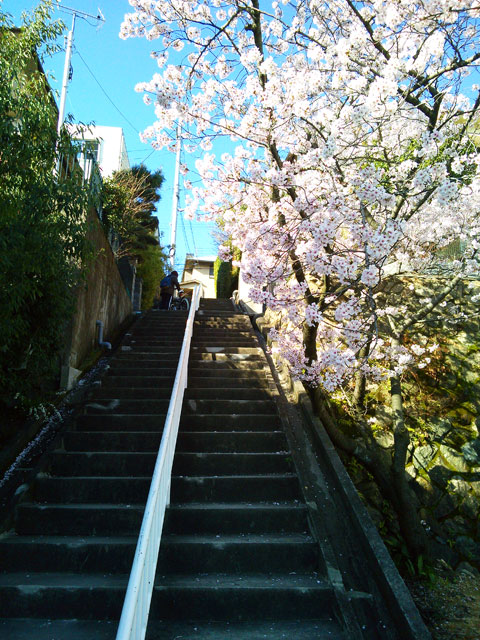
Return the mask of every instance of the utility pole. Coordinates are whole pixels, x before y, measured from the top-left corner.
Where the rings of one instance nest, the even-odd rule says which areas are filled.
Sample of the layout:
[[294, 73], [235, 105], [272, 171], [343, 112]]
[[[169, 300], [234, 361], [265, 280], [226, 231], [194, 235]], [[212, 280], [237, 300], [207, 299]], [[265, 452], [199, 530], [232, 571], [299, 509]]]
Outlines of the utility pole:
[[66, 12], [72, 14], [72, 25], [67, 37], [67, 41], [61, 93], [57, 126], [57, 133], [59, 134], [63, 125], [65, 117], [65, 109], [68, 85], [70, 80], [71, 58], [74, 33], [76, 17], [93, 19], [99, 21], [104, 22], [105, 20], [100, 10], [98, 15], [96, 16], [62, 5], [57, 2], [57, 8]]
[[63, 125], [65, 116], [65, 110], [67, 91], [70, 78], [71, 60], [73, 37], [75, 25], [76, 13], [73, 13], [72, 24], [71, 30], [68, 33], [64, 66], [62, 86], [57, 127], [57, 134], [59, 134]]
[[171, 267], [173, 271], [175, 265], [176, 243], [176, 236], [177, 218], [179, 203], [179, 172], [180, 166], [181, 144], [181, 123], [179, 119], [177, 126], [176, 159], [174, 179], [174, 184], [172, 206], [171, 229], [171, 242], [170, 257]]

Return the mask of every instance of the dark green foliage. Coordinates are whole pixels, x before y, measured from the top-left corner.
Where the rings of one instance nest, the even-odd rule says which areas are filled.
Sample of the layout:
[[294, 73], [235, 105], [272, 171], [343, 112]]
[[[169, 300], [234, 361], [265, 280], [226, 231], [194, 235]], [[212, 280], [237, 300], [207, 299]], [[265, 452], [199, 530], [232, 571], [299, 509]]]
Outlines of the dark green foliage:
[[233, 292], [238, 286], [238, 268], [232, 267], [231, 261], [227, 262], [224, 262], [217, 258], [214, 264], [214, 273], [216, 297], [219, 298], [230, 298]]
[[169, 270], [168, 263], [168, 257], [164, 252], [162, 248], [158, 244], [155, 246], [150, 246], [140, 252], [140, 261], [137, 270], [138, 275], [142, 278], [143, 283], [142, 296], [142, 309], [146, 310], [152, 308], [154, 299], [156, 296], [160, 281]]
[[159, 243], [156, 233], [158, 226], [158, 220], [155, 214], [156, 204], [160, 199], [159, 191], [164, 181], [163, 173], [159, 170], [152, 172], [143, 165], [137, 165], [128, 170], [114, 172], [111, 178], [105, 180], [102, 188], [103, 218], [106, 229], [113, 229], [121, 237], [121, 243], [116, 253], [117, 258], [125, 257], [138, 259], [137, 273], [143, 279], [142, 304], [143, 309], [151, 308], [161, 279], [167, 270], [167, 257]]
[[160, 199], [159, 191], [165, 179], [160, 169], [152, 173], [143, 164], [134, 166], [130, 169], [114, 172], [112, 176], [104, 181], [102, 192], [103, 210], [103, 219], [107, 230], [112, 229], [120, 235], [122, 241], [118, 256], [140, 257], [140, 252], [150, 246], [158, 245], [158, 240], [155, 235], [158, 225], [158, 221], [155, 215], [156, 204]]
[[86, 196], [75, 176], [63, 174], [58, 180], [56, 169], [57, 149], [65, 157], [73, 157], [76, 152], [65, 131], [59, 140], [56, 133], [57, 112], [35, 51], [52, 51], [53, 43], [63, 29], [62, 24], [49, 22], [50, 2], [42, 2], [30, 17], [25, 17], [22, 31], [10, 29], [7, 15], [0, 12], [0, 333], [0, 406], [31, 407], [41, 395], [58, 362], [58, 355], [64, 327], [74, 307], [73, 293], [81, 275], [85, 233]]

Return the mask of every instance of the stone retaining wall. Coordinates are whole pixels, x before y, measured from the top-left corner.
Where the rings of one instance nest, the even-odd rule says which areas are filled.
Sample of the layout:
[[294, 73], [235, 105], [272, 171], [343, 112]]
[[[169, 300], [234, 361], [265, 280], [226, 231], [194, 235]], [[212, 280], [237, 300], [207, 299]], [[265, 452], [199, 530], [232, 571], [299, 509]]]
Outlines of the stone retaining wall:
[[132, 315], [132, 302], [121, 277], [111, 248], [95, 210], [91, 209], [89, 215], [90, 228], [87, 236], [95, 256], [84, 282], [78, 288], [76, 310], [68, 330], [62, 368], [62, 387], [70, 388], [79, 374], [85, 360], [98, 346], [98, 328], [96, 322], [100, 321], [104, 324], [103, 340], [109, 342], [122, 325]]

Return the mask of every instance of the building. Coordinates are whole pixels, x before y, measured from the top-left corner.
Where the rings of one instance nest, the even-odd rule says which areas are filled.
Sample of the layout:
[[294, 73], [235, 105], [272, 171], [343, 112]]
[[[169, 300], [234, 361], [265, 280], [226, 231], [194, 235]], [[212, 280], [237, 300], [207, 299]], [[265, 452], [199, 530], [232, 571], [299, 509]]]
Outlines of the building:
[[202, 289], [201, 293], [201, 297], [210, 298], [216, 298], [214, 271], [214, 264], [216, 260], [216, 256], [199, 257], [186, 253], [184, 269], [180, 285], [185, 290], [192, 289], [196, 285], [201, 285]]
[[115, 171], [129, 169], [130, 165], [127, 152], [123, 130], [122, 127], [73, 125], [71, 128], [72, 135], [79, 140], [85, 140], [85, 147], [89, 153], [84, 153], [84, 171], [88, 173], [87, 163], [89, 159], [93, 159], [97, 163], [101, 173], [102, 178], [110, 177]]

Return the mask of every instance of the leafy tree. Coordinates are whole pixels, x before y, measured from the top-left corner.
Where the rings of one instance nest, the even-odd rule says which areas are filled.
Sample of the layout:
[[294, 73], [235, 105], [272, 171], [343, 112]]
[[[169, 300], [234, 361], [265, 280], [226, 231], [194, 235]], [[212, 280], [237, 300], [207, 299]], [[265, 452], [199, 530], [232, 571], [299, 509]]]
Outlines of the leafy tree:
[[148, 247], [140, 251], [139, 255], [140, 259], [137, 269], [137, 274], [141, 277], [143, 282], [142, 293], [142, 309], [150, 309], [153, 305], [154, 300], [157, 295], [160, 281], [168, 271], [168, 257], [160, 246], [158, 245]]
[[[304, 382], [335, 445], [367, 468], [396, 510], [404, 537], [413, 554], [424, 553], [425, 536], [404, 469], [410, 439], [403, 405], [402, 376], [407, 370], [424, 365], [436, 347], [422, 334], [421, 326], [450, 302], [457, 283], [466, 276], [478, 274], [480, 187], [480, 164], [472, 130], [480, 107], [480, 90], [473, 83], [466, 94], [462, 88], [480, 60], [478, 8], [473, 0], [428, 2], [333, 0], [290, 3], [226, 0], [215, 3], [215, 9], [201, 0], [135, 1], [135, 13], [127, 15], [119, 33], [124, 38], [145, 35], [150, 41], [161, 36], [166, 49], [154, 54], [162, 71], [137, 87], [154, 106], [158, 122], [144, 133], [158, 148], [171, 146], [169, 130], [177, 119], [196, 125], [182, 131], [190, 148], [206, 152], [195, 164], [204, 186], [192, 188], [187, 214], [222, 218], [226, 234], [242, 252], [243, 277], [254, 286], [250, 296], [283, 316], [283, 325], [271, 334], [294, 375]], [[365, 414], [365, 383], [388, 379], [393, 420], [394, 453], [380, 448]], [[342, 430], [329, 411], [328, 396], [338, 390], [345, 393], [356, 417], [354, 433]], [[402, 286], [406, 273], [435, 273], [429, 298]], [[235, 140], [235, 150], [216, 155], [210, 153], [219, 137]], [[460, 238], [463, 251], [453, 259], [445, 259], [445, 252]]]
[[[0, 333], [1, 337], [0, 356], [0, 403], [4, 406], [27, 407], [34, 404], [44, 385], [58, 366], [58, 353], [65, 324], [74, 308], [74, 291], [81, 275], [84, 252], [86, 195], [75, 175], [65, 169], [77, 153], [64, 129], [58, 138], [56, 131], [57, 110], [41, 67], [42, 58], [58, 50], [54, 42], [63, 31], [62, 22], [51, 22], [51, 2], [45, 0], [30, 14], [24, 14], [22, 30], [13, 29], [8, 15], [0, 11]], [[64, 159], [58, 172], [57, 161], [59, 155]]]
[[218, 298], [230, 298], [234, 290], [238, 288], [238, 284], [239, 268], [232, 266], [232, 261], [223, 261], [219, 258], [215, 259], [214, 267], [215, 289], [217, 299]]
[[102, 194], [104, 223], [108, 229], [113, 229], [121, 237], [121, 243], [116, 253], [117, 257], [127, 256], [139, 257], [141, 252], [149, 246], [159, 245], [155, 234], [158, 224], [155, 214], [156, 204], [160, 199], [159, 191], [164, 181], [161, 169], [154, 172], [149, 171], [145, 165], [141, 164], [128, 169], [114, 172], [112, 176], [104, 181]]

